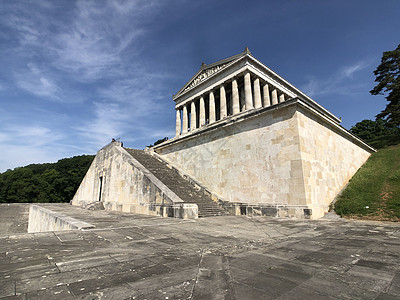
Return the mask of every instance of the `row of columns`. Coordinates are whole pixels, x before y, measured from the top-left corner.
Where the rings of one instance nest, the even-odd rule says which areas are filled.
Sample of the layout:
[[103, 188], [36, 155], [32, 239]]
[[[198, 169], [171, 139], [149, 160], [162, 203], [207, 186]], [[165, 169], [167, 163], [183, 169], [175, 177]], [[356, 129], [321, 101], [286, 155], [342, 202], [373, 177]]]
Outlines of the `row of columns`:
[[[246, 72], [244, 75], [244, 95], [239, 97], [238, 78], [233, 78], [231, 83], [232, 87], [232, 116], [241, 112], [241, 111], [259, 108], [277, 104], [285, 101], [285, 94], [283, 93], [278, 94], [278, 90], [275, 88], [270, 92], [268, 83], [264, 82], [262, 85], [262, 94], [261, 91], [260, 79], [256, 77], [253, 81], [253, 86], [250, 72]], [[176, 112], [176, 136], [187, 133], [189, 130], [189, 122], [188, 105], [190, 105], [190, 131], [196, 129], [197, 119], [199, 117], [199, 126], [203, 126], [206, 122], [205, 95], [201, 95], [199, 101], [199, 116], [197, 116], [196, 108], [196, 104], [194, 100], [188, 104], [183, 105], [182, 110], [182, 116], [179, 107]], [[225, 84], [219, 87], [220, 108], [220, 119], [228, 116], [227, 99], [226, 95]], [[214, 90], [208, 92], [209, 106], [209, 116], [208, 120], [209, 124], [216, 122], [216, 108]], [[244, 106], [240, 108], [240, 98], [244, 98]]]

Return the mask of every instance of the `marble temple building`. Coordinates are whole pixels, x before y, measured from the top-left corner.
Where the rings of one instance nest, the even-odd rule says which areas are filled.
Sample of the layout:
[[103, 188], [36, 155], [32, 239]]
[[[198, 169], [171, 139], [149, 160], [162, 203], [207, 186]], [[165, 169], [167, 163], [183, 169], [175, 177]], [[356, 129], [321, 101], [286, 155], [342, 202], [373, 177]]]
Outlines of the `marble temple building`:
[[173, 217], [190, 218], [212, 215], [231, 214], [262, 215], [314, 219], [322, 217], [328, 211], [329, 206], [355, 173], [375, 150], [341, 126], [338, 118], [260, 62], [246, 48], [244, 52], [208, 65], [202, 64], [199, 71], [173, 96], [176, 113], [176, 124], [175, 137], [144, 151], [125, 148], [118, 142], [112, 142], [99, 151], [71, 204], [86, 206], [100, 201], [106, 209]]

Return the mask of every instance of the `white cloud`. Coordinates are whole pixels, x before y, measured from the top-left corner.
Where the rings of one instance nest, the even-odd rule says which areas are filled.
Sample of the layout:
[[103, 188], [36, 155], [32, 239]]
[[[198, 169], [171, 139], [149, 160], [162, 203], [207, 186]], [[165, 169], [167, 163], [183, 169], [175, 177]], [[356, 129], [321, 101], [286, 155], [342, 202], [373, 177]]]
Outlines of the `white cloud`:
[[[126, 72], [125, 64], [126, 62], [122, 55], [129, 45], [130, 48], [130, 60], [134, 56], [138, 54], [140, 47], [135, 45], [137, 38], [141, 36], [143, 32], [143, 28], [140, 24], [154, 8], [151, 1], [118, 1], [100, 2], [79, 1], [76, 6], [75, 13], [68, 28], [64, 28], [62, 33], [54, 37], [53, 44], [49, 45], [51, 50], [58, 56], [55, 65], [61, 69], [76, 74], [82, 80], [96, 80], [100, 78], [108, 78], [117, 76]], [[148, 6], [143, 4], [149, 2]]]
[[368, 65], [371, 65], [364, 61], [359, 61], [361, 62], [356, 62], [355, 64], [348, 66], [342, 69], [341, 73], [347, 78], [353, 76], [353, 74], [370, 66]]
[[349, 93], [354, 90], [360, 87], [360, 84], [356, 84], [352, 81], [354, 74], [370, 66], [370, 63], [364, 60], [355, 63], [351, 65], [340, 68], [329, 76], [328, 77], [316, 79], [317, 78], [310, 78], [307, 83], [300, 88], [304, 92], [311, 97], [320, 96], [331, 94], [336, 94]]
[[27, 69], [22, 70], [18, 73], [15, 73], [14, 75], [17, 86], [22, 89], [37, 96], [50, 98], [53, 99], [58, 100], [59, 96], [57, 95], [59, 91], [59, 87], [48, 77], [33, 63], [29, 63], [27, 66]]
[[[60, 122], [54, 120], [54, 111], [51, 119], [46, 120], [45, 126], [34, 125], [30, 126], [17, 126], [11, 125], [6, 128], [0, 128], [0, 154], [0, 170], [28, 163], [52, 161], [70, 153], [93, 153], [101, 146], [107, 143], [114, 137], [122, 137], [129, 132], [129, 137], [133, 136], [131, 141], [137, 138], [152, 137], [152, 131], [142, 124], [148, 122], [165, 104], [159, 100], [165, 99], [163, 78], [167, 75], [151, 71], [151, 62], [143, 63], [141, 42], [152, 14], [157, 13], [165, 2], [155, 1], [74, 1], [58, 2], [41, 0], [24, 3], [10, 1], [0, 8], [0, 25], [7, 29], [0, 36], [12, 41], [5, 50], [13, 59], [9, 67], [12, 76], [10, 82], [0, 83], [0, 89], [11, 89], [10, 83], [13, 78], [14, 98], [21, 99], [21, 108], [27, 103], [33, 103], [32, 99], [23, 94], [24, 98], [20, 97], [18, 89], [36, 96], [38, 103], [32, 115], [32, 124], [35, 118], [43, 118], [43, 114], [38, 111], [47, 105], [39, 102], [43, 100], [57, 101], [51, 108], [64, 113], [67, 119]], [[161, 130], [156, 136], [169, 135]], [[7, 123], [18, 122], [16, 117]], [[137, 129], [138, 135], [132, 134]], [[34, 124], [44, 124], [40, 121]]]
[[63, 135], [54, 131], [49, 128], [37, 125], [27, 126], [17, 125], [19, 126], [5, 126], [0, 134], [0, 153], [3, 153], [0, 157], [0, 172], [4, 172], [7, 169], [25, 165], [31, 163], [40, 163], [54, 161], [61, 158], [59, 156], [60, 150], [57, 141], [63, 140]]
[[126, 122], [131, 117], [118, 103], [95, 102], [94, 105], [94, 117], [88, 121], [83, 122], [79, 127], [74, 127], [78, 134], [85, 139], [87, 143], [91, 145], [96, 149], [100, 146], [105, 144], [112, 140], [110, 138], [116, 138], [120, 136], [126, 128]]
[[28, 147], [39, 147], [51, 141], [56, 141], [62, 139], [62, 135], [53, 131], [52, 129], [45, 127], [37, 125], [28, 126], [24, 125], [17, 125], [15, 126], [7, 126], [2, 129], [2, 134], [0, 138], [2, 142], [9, 143], [9, 145], [24, 144]]

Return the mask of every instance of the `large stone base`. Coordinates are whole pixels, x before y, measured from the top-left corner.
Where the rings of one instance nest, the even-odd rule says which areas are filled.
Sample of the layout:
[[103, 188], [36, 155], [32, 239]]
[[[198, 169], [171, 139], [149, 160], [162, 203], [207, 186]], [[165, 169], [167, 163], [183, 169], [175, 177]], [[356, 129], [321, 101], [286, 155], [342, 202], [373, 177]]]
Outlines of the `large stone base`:
[[309, 219], [317, 219], [322, 217], [328, 212], [329, 208], [328, 206], [318, 206], [296, 205], [262, 204], [233, 203], [229, 202], [221, 202], [220, 200], [222, 206], [232, 215], [244, 215], [252, 217], [261, 216], [266, 216], [284, 218]]
[[303, 219], [315, 219], [325, 216], [330, 204], [374, 150], [324, 114], [319, 113], [313, 106], [298, 97], [276, 105], [242, 112], [162, 143], [152, 148], [156, 154], [183, 174], [197, 182], [224, 201], [232, 203], [226, 206], [232, 214], [265, 215], [280, 217], [291, 217]]
[[198, 219], [198, 208], [197, 204], [181, 203], [168, 205], [162, 204], [151, 204], [145, 203], [141, 204], [133, 203], [106, 202], [105, 202], [104, 206], [106, 210], [117, 211], [131, 213], [151, 215], [156, 216], [167, 217], [171, 217], [185, 219]]

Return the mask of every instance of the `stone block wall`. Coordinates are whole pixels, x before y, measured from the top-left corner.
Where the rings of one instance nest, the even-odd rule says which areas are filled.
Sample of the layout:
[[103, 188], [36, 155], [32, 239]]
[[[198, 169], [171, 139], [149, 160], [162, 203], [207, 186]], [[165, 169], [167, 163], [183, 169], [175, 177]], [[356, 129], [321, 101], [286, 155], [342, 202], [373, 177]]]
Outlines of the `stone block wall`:
[[213, 129], [200, 129], [182, 138], [172, 140], [156, 148], [155, 152], [172, 165], [201, 183], [225, 202], [225, 206], [238, 213], [242, 211], [260, 214], [264, 211], [274, 211], [273, 215], [279, 217], [320, 218], [328, 211], [329, 205], [359, 167], [366, 161], [372, 150], [365, 147], [339, 125], [333, 126], [331, 121], [315, 115], [298, 99], [274, 107], [264, 108], [244, 116], [221, 121], [215, 124]]
[[297, 114], [298, 128], [301, 146], [302, 166], [307, 204], [312, 206], [315, 213], [319, 209], [325, 209], [345, 186], [351, 178], [369, 157], [371, 150], [366, 147], [363, 143], [349, 133], [334, 124], [326, 122], [319, 116], [306, 109], [301, 107]]
[[287, 106], [277, 110], [269, 110], [268, 113], [258, 115], [233, 122], [205, 133], [170, 144], [156, 150], [159, 155], [178, 169], [186, 173], [201, 183], [225, 201], [252, 204], [306, 205], [304, 182], [301, 165], [300, 141], [297, 129], [296, 108]]

